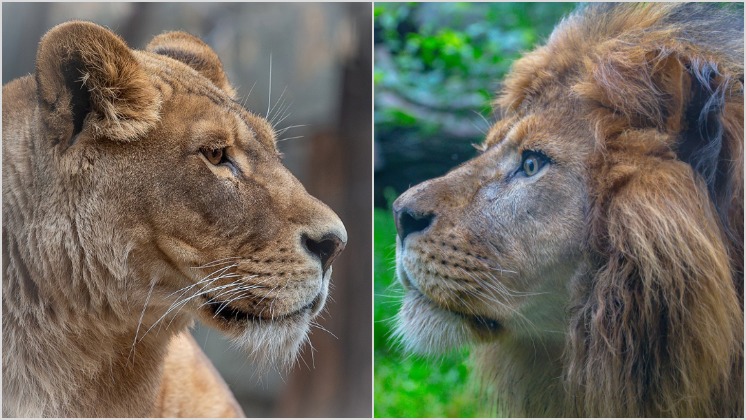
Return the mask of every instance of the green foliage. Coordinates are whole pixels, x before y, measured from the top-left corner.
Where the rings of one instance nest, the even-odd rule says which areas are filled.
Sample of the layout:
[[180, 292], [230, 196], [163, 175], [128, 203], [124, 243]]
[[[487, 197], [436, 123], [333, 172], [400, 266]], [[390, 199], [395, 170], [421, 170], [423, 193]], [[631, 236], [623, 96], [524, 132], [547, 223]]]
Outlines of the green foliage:
[[490, 416], [489, 412], [478, 404], [478, 394], [469, 378], [467, 362], [469, 352], [465, 350], [434, 360], [405, 355], [400, 352], [391, 338], [395, 318], [398, 311], [403, 293], [394, 276], [396, 231], [391, 211], [374, 208], [374, 283], [375, 295], [374, 318], [374, 356], [375, 360], [374, 387], [374, 416], [379, 417], [477, 417]]
[[400, 191], [425, 179], [440, 175], [475, 154], [471, 144], [481, 143], [486, 132], [494, 121], [491, 104], [496, 95], [499, 84], [516, 58], [545, 39], [562, 16], [574, 9], [575, 5], [570, 3], [380, 3], [374, 5], [374, 72], [375, 98], [374, 113], [377, 168], [375, 194], [376, 206], [382, 206], [380, 186], [393, 186]]
[[[376, 38], [375, 86], [377, 95], [394, 92], [402, 101], [376, 101], [375, 120], [378, 128], [388, 126], [410, 125], [412, 112], [401, 111], [406, 107], [423, 107], [422, 112], [446, 110], [453, 115], [472, 118], [474, 111], [488, 115], [497, 83], [507, 72], [512, 61], [542, 38], [546, 37], [561, 16], [574, 8], [574, 4], [547, 3], [376, 3], [374, 10]], [[426, 120], [422, 130], [426, 132], [443, 129], [444, 122]]]

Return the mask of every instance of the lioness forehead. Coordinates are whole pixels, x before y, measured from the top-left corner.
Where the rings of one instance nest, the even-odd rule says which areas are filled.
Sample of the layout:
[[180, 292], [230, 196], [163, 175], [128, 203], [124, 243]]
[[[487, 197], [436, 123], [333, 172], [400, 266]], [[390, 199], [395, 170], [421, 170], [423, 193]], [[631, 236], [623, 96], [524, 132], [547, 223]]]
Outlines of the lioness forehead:
[[[273, 127], [263, 118], [249, 111], [233, 98], [216, 86], [208, 79], [187, 65], [171, 58], [156, 54], [136, 50], [137, 56], [161, 94], [164, 103], [178, 95], [198, 96], [206, 99], [209, 107], [214, 108], [215, 112], [209, 109], [203, 108], [196, 111], [200, 117], [197, 124], [192, 127], [192, 135], [204, 135], [217, 143], [231, 144], [239, 140], [254, 139], [269, 147], [276, 152], [276, 136]], [[235, 118], [222, 118], [218, 117], [227, 113]]]

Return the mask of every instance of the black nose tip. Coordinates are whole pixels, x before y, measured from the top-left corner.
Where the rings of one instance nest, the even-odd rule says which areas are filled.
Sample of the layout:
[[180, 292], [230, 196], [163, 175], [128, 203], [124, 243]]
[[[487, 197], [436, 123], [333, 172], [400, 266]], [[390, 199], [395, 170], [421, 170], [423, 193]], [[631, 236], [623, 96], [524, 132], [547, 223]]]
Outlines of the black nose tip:
[[302, 242], [307, 251], [313, 255], [319, 258], [321, 263], [323, 272], [326, 272], [334, 260], [343, 250], [346, 244], [346, 243], [335, 234], [330, 233], [325, 235], [319, 240], [314, 239], [305, 234], [302, 237]]
[[404, 207], [396, 211], [396, 226], [402, 243], [409, 234], [419, 232], [424, 230], [430, 226], [434, 218], [434, 214], [419, 214], [414, 212], [408, 208]]

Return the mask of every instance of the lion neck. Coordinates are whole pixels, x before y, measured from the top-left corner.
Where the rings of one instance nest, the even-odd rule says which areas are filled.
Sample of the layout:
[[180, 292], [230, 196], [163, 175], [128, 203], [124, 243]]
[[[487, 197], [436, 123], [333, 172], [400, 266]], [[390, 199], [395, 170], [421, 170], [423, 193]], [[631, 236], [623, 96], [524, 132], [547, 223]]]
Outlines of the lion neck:
[[515, 417], [582, 417], [567, 390], [566, 378], [568, 325], [570, 321], [568, 317], [569, 309], [586, 292], [583, 288], [590, 284], [594, 266], [585, 254], [573, 264], [552, 271], [557, 278], [524, 310], [527, 318], [517, 324], [524, 327], [523, 332], [509, 331], [494, 342], [483, 344], [475, 349], [473, 356], [482, 380], [493, 389], [501, 415]]
[[522, 338], [518, 340], [507, 340], [482, 346], [476, 349], [473, 356], [477, 365], [481, 367], [481, 376], [493, 389], [498, 401], [497, 405], [500, 416], [533, 417], [562, 417], [568, 415], [564, 397], [565, 393], [561, 379], [562, 375], [562, 365], [561, 360], [564, 347], [559, 341], [546, 341], [540, 338], [532, 340]]

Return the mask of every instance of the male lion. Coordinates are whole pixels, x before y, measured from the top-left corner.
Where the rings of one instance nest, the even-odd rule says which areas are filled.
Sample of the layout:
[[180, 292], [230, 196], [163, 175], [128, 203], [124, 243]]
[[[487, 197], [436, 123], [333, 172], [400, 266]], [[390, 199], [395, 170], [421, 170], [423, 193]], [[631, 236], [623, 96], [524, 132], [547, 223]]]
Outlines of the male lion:
[[406, 291], [398, 329], [408, 350], [433, 354], [464, 344], [473, 345], [477, 366], [495, 388], [501, 412], [514, 416], [719, 416], [743, 417], [743, 18], [712, 4], [598, 4], [585, 7], [560, 23], [546, 43], [517, 61], [506, 80], [498, 103], [504, 117], [490, 129], [480, 155], [445, 175], [408, 189], [393, 205], [398, 229], [397, 274]]
[[186, 33], [172, 32], [155, 37], [144, 52], [132, 50], [112, 32], [89, 22], [69, 22], [51, 29], [39, 43], [35, 73], [3, 87], [3, 414], [7, 416], [127, 416], [221, 416], [242, 414], [233, 397], [186, 330], [196, 318], [234, 338], [264, 362], [291, 363], [306, 336], [310, 321], [325, 304], [333, 259], [344, 249], [347, 234], [337, 215], [316, 199], [282, 166], [270, 123], [240, 107], [215, 52], [200, 40]]

